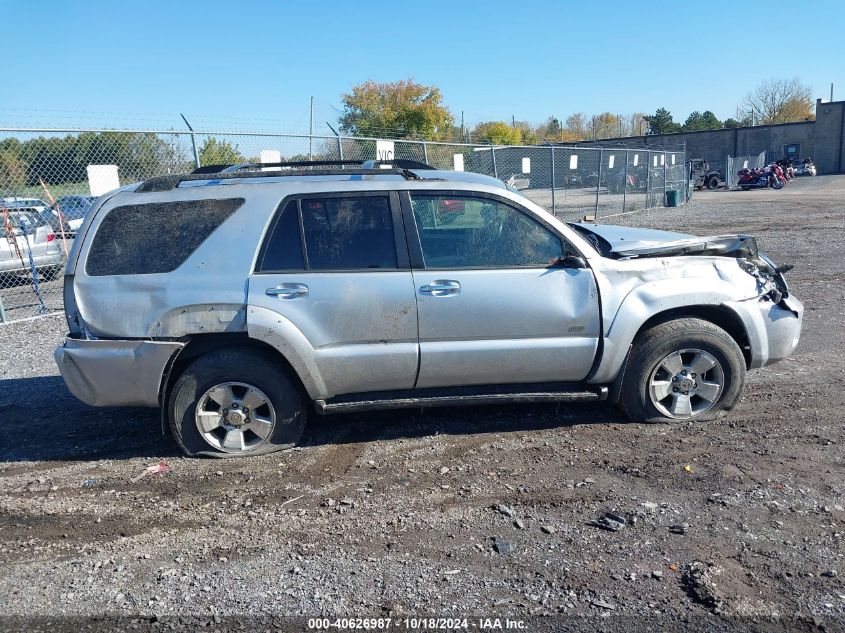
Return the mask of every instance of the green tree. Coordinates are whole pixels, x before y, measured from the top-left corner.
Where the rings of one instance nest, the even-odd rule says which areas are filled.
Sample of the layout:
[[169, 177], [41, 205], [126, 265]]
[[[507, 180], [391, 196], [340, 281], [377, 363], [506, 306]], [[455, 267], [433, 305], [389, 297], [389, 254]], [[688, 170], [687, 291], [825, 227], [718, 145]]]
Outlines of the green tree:
[[687, 118], [682, 127], [682, 131], [694, 131], [719, 129], [723, 126], [716, 116], [711, 111], [707, 110], [703, 114], [698, 111], [693, 111]]
[[563, 130], [562, 123], [555, 117], [551, 116], [546, 119], [546, 121], [538, 126], [535, 132], [538, 138], [551, 141], [557, 141], [561, 139]]
[[21, 143], [15, 139], [9, 139], [0, 140], [0, 196], [13, 195], [23, 187], [26, 181], [27, 165], [20, 155], [21, 149]]
[[643, 117], [648, 125], [648, 134], [654, 135], [659, 134], [667, 134], [680, 131], [681, 126], [673, 120], [671, 113], [664, 108], [658, 108], [654, 115], [648, 115]]
[[734, 118], [727, 118], [723, 123], [723, 128], [737, 128], [742, 126], [741, 122]]
[[753, 113], [753, 119], [756, 124], [767, 124], [809, 120], [814, 118], [812, 95], [811, 88], [801, 83], [798, 77], [787, 80], [771, 79], [762, 83], [751, 93], [745, 98], [745, 104]]
[[244, 157], [238, 150], [237, 146], [232, 144], [225, 140], [218, 140], [212, 136], [206, 138], [199, 150], [199, 156], [201, 165], [205, 166], [212, 165], [231, 165], [246, 162]]
[[521, 128], [512, 126], [502, 121], [480, 123], [474, 127], [472, 135], [477, 142], [486, 143], [490, 143], [496, 145], [518, 145], [523, 143], [523, 131]]
[[438, 87], [419, 84], [410, 79], [387, 83], [379, 83], [371, 80], [353, 87], [351, 92], [343, 94], [344, 111], [339, 120], [342, 131], [357, 136], [394, 136], [428, 140], [449, 140], [455, 120], [449, 109], [442, 104], [442, 95]]

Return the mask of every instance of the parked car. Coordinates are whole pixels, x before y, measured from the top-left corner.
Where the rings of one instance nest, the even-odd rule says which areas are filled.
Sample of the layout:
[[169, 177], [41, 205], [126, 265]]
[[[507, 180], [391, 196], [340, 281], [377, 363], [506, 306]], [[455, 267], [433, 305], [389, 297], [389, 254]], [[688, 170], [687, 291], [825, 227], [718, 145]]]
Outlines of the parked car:
[[[5, 202], [0, 207], [0, 284], [7, 285], [14, 277], [30, 276], [33, 264], [40, 274], [49, 279], [59, 276], [64, 266], [64, 258], [62, 250], [50, 226], [34, 208], [18, 206], [23, 201]], [[30, 253], [33, 259], [30, 263]]]
[[0, 208], [25, 208], [32, 209], [39, 213], [46, 211], [49, 205], [39, 198], [28, 198], [15, 196], [3, 198], [0, 204]]
[[50, 207], [48, 211], [50, 224], [58, 234], [62, 233], [60, 225], [60, 218], [64, 219], [64, 232], [66, 236], [74, 236], [76, 232], [81, 225], [86, 213], [90, 208], [96, 198], [94, 196], [72, 195], [59, 197]]
[[[747, 372], [789, 356], [798, 343], [804, 306], [791, 294], [783, 273], [748, 235], [705, 237], [624, 227], [563, 223], [498, 180], [477, 174], [436, 170], [359, 168], [271, 171], [249, 166], [224, 173], [158, 177], [100, 197], [83, 221], [67, 265], [64, 298], [69, 334], [54, 356], [73, 395], [90, 405], [160, 407], [179, 446], [188, 455], [231, 456], [260, 454], [297, 444], [311, 410], [323, 414], [375, 409], [511, 402], [613, 401], [635, 421], [710, 420], [735, 407]], [[436, 212], [461, 208], [460, 222], [438, 223]]]

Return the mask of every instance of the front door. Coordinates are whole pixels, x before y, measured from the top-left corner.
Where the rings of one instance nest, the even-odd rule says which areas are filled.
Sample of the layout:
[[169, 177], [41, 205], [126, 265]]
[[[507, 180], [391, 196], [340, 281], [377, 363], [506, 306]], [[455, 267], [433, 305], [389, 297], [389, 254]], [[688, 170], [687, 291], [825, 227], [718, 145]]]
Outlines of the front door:
[[413, 284], [397, 195], [384, 192], [347, 194], [322, 194], [285, 200], [272, 224], [249, 282], [249, 305], [269, 308], [289, 321], [304, 335], [311, 347], [310, 352], [328, 392], [324, 397], [346, 393], [413, 388], [418, 362], [417, 318]]
[[559, 265], [570, 246], [548, 226], [507, 200], [479, 195], [410, 193], [410, 203], [423, 257], [423, 268], [414, 270], [419, 319], [420, 367], [417, 387], [483, 384], [496, 384], [582, 380], [587, 376], [595, 357], [600, 330], [597, 288], [589, 268], [566, 268]]

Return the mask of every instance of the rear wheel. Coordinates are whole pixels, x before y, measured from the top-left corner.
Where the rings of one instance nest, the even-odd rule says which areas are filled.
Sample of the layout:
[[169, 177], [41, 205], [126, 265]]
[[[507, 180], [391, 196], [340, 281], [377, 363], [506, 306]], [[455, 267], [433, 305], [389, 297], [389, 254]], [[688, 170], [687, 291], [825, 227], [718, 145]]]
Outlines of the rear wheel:
[[658, 422], [694, 419], [709, 420], [734, 407], [741, 393], [745, 376], [745, 360], [737, 343], [727, 332], [710, 322], [695, 318], [684, 318], [666, 322], [651, 328], [642, 334], [633, 347], [624, 379], [620, 404], [630, 418], [637, 421]]
[[226, 348], [202, 356], [187, 367], [175, 383], [168, 402], [170, 426], [177, 443], [186, 455], [225, 457], [259, 455], [294, 446], [303, 433], [306, 420], [305, 400], [297, 382], [288, 369], [267, 353], [252, 349]]
[[714, 190], [718, 189], [719, 183], [718, 178], [714, 177], [711, 177], [707, 182], [706, 186], [708, 190]]

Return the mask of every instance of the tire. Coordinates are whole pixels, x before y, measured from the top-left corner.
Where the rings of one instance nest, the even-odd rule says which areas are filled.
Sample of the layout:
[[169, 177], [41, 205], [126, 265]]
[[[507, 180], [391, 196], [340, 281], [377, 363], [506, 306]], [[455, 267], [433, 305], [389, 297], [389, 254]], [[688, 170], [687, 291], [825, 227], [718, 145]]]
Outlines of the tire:
[[718, 189], [719, 185], [719, 183], [718, 178], [713, 177], [708, 180], [706, 184], [707, 189], [712, 191]]
[[750, 189], [750, 187], [748, 186], [741, 186], [741, 189], [744, 191], [749, 191]]
[[[307, 419], [306, 400], [298, 382], [289, 369], [266, 352], [247, 348], [230, 347], [213, 351], [192, 362], [176, 380], [167, 402], [169, 422], [175, 441], [187, 456], [235, 457], [259, 455], [293, 447], [301, 438]], [[197, 415], [198, 405], [204, 413], [206, 432], [201, 432]], [[223, 410], [230, 412], [223, 417]], [[233, 420], [229, 416], [240, 416]]]
[[775, 178], [772, 184], [772, 188], [776, 190], [783, 188], [784, 184], [784, 183], [777, 178]]
[[[705, 421], [715, 419], [736, 405], [743, 388], [746, 370], [745, 359], [735, 340], [723, 329], [708, 321], [692, 317], [673, 320], [657, 325], [642, 333], [634, 343], [623, 380], [620, 402], [623, 411], [634, 421], [651, 422], [676, 422], [680, 420]], [[658, 396], [666, 392], [664, 399]]]

